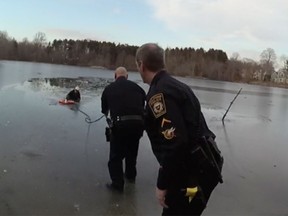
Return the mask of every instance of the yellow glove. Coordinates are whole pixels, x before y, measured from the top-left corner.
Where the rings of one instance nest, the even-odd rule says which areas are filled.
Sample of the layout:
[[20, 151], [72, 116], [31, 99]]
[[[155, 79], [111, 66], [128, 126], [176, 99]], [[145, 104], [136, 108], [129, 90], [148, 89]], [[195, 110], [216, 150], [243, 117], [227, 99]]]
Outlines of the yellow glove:
[[186, 192], [185, 196], [189, 197], [189, 201], [190, 203], [198, 191], [198, 187], [196, 186], [197, 187], [190, 188], [186, 188]]

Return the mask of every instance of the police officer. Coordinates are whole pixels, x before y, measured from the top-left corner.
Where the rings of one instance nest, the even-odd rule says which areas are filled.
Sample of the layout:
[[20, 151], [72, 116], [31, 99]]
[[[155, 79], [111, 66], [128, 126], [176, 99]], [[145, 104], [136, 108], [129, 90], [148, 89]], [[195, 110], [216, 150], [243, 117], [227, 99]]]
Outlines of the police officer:
[[144, 90], [134, 82], [127, 80], [128, 76], [126, 68], [122, 67], [118, 67], [115, 71], [115, 82], [112, 83], [105, 88], [102, 94], [101, 100], [102, 106], [102, 113], [108, 116], [109, 112], [112, 123], [110, 142], [110, 152], [108, 166], [109, 172], [112, 182], [113, 183], [105, 185], [110, 189], [122, 192], [124, 187], [123, 168], [123, 160], [125, 157], [125, 178], [131, 182], [134, 182], [137, 174], [136, 165], [138, 151], [139, 141], [143, 134], [144, 126], [144, 121], [143, 119], [146, 94]]
[[[169, 75], [165, 69], [164, 50], [156, 44], [152, 43], [148, 43], [141, 46], [136, 53], [136, 64], [144, 83], [150, 84], [150, 88], [147, 94], [146, 114], [145, 121], [147, 134], [150, 140], [153, 152], [160, 164], [157, 181], [156, 196], [160, 204], [163, 208], [163, 215], [200, 215], [204, 209], [206, 205], [211, 193], [218, 183], [219, 179], [215, 172], [211, 169], [202, 169], [198, 164], [199, 160], [203, 159], [202, 151], [198, 151], [198, 144], [201, 136], [205, 136], [213, 138], [214, 140], [215, 136], [208, 128], [201, 112], [200, 104], [197, 98], [189, 87]], [[198, 153], [194, 155], [194, 149]]]

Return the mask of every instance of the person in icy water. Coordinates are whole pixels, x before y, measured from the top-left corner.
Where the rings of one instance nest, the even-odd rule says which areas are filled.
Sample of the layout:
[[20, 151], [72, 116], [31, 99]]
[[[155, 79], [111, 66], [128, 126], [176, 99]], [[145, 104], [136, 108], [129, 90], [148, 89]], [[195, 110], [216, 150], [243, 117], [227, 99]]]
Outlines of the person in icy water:
[[81, 99], [80, 90], [79, 86], [77, 86], [67, 94], [66, 99], [67, 100], [71, 100], [76, 102], [80, 102]]

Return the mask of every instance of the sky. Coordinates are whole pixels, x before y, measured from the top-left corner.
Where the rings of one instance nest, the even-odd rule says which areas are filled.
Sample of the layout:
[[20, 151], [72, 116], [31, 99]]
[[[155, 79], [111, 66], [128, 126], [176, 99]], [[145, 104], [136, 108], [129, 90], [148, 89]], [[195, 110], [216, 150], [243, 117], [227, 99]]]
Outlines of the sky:
[[37, 32], [45, 33], [47, 40], [51, 42], [55, 39], [87, 39], [139, 46], [148, 42], [154, 42], [165, 48], [202, 48], [207, 51], [212, 48], [224, 50], [230, 58], [234, 53], [238, 53], [240, 59], [247, 58], [259, 61], [261, 52], [268, 48], [273, 48], [278, 58], [288, 55], [288, 0], [282, 0], [0, 0], [0, 31], [6, 31], [10, 37], [14, 38], [18, 41], [22, 41], [24, 37], [31, 41]]

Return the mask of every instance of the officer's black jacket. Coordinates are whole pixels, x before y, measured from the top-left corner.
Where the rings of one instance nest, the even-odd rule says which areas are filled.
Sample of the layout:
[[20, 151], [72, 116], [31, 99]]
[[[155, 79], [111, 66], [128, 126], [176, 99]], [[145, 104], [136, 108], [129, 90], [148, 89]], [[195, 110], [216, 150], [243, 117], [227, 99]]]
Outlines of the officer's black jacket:
[[146, 130], [152, 145], [152, 149], [160, 165], [157, 183], [157, 187], [160, 189], [168, 189], [172, 187], [180, 187], [187, 183], [186, 181], [187, 176], [185, 172], [185, 163], [187, 163], [188, 151], [191, 146], [196, 142], [200, 135], [209, 135], [215, 137], [215, 136], [208, 128], [201, 112], [200, 104], [197, 98], [191, 89], [186, 84], [182, 83], [169, 75], [164, 69], [156, 74], [151, 83], [147, 97], [145, 125]]
[[115, 82], [108, 85], [104, 90], [102, 94], [101, 99], [102, 113], [107, 115], [110, 110], [110, 115], [114, 120], [117, 116], [134, 115], [139, 115], [143, 116], [146, 96], [145, 92], [140, 86], [124, 77], [118, 77]]

